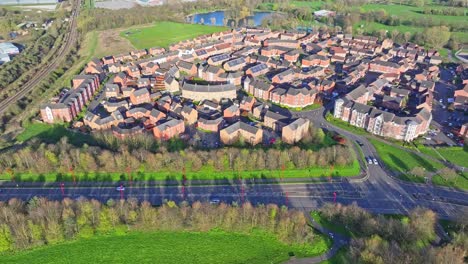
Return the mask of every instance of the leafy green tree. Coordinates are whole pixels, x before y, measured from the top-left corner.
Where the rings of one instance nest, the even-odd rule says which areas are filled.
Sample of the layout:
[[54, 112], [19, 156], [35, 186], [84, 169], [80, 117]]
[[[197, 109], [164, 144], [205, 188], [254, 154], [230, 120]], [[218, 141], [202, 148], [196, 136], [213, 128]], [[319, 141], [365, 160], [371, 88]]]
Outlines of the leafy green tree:
[[0, 227], [0, 252], [2, 252], [9, 251], [13, 249], [13, 240], [10, 229], [7, 224], [1, 224]]
[[443, 46], [447, 44], [450, 38], [451, 34], [449, 28], [445, 26], [435, 26], [437, 27], [432, 27], [425, 30], [425, 40], [428, 45], [433, 48], [438, 49], [442, 48]]

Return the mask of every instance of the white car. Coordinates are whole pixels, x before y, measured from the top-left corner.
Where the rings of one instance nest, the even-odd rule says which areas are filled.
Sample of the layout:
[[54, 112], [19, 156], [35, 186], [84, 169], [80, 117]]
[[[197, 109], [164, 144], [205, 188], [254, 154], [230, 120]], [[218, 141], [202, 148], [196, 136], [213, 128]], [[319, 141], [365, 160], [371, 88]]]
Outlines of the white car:
[[220, 203], [220, 199], [214, 198], [210, 200], [210, 204], [219, 204]]
[[368, 160], [368, 164], [373, 164], [372, 160], [369, 156]]
[[121, 186], [119, 186], [115, 189], [118, 191], [124, 191], [125, 189], [125, 187]]
[[376, 158], [373, 158], [373, 163], [376, 165], [378, 165], [378, 162]]
[[442, 104], [443, 103], [443, 99], [441, 99], [438, 101]]

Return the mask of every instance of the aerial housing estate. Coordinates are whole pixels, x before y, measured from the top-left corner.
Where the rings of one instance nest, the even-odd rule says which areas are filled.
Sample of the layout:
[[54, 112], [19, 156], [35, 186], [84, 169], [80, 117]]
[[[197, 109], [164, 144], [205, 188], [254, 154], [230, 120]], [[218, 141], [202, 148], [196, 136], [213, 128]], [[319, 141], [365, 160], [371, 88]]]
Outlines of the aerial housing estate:
[[400, 46], [387, 39], [380, 42], [374, 37], [333, 34], [326, 32], [291, 32], [252, 28], [242, 28], [202, 36], [172, 44], [168, 49], [156, 48], [144, 49], [94, 59], [87, 64], [82, 74], [74, 77], [71, 88], [41, 107], [41, 118], [46, 123], [73, 122], [75, 127], [87, 128], [93, 131], [110, 130], [119, 138], [150, 132], [157, 140], [166, 140], [184, 134], [190, 126], [218, 134], [222, 144], [232, 144], [242, 137], [244, 141], [253, 145], [265, 142], [264, 132], [266, 128], [281, 136], [283, 141], [292, 144], [299, 142], [308, 132], [309, 120], [292, 118], [288, 111], [283, 112], [273, 111], [277, 105], [286, 108], [302, 108], [315, 104], [336, 99], [334, 116], [377, 135], [404, 140], [411, 140], [425, 132], [431, 120], [432, 95], [438, 74], [440, 59], [436, 51], [426, 50], [410, 43]]

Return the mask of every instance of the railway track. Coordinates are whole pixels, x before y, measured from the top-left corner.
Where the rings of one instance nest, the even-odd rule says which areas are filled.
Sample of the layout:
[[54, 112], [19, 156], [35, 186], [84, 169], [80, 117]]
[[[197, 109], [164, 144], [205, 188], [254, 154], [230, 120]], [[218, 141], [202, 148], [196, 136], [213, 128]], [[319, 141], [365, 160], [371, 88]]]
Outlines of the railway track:
[[47, 62], [45, 66], [35, 74], [33, 79], [29, 80], [15, 95], [11, 96], [0, 102], [0, 114], [2, 114], [13, 104], [17, 102], [29, 93], [51, 73], [52, 73], [63, 60], [70, 50], [72, 46], [76, 41], [78, 36], [77, 25], [77, 16], [78, 18], [81, 2], [81, 0], [75, 0], [74, 7], [69, 21], [70, 27], [68, 32], [65, 37], [65, 41], [55, 53], [55, 56], [53, 56], [53, 61]]

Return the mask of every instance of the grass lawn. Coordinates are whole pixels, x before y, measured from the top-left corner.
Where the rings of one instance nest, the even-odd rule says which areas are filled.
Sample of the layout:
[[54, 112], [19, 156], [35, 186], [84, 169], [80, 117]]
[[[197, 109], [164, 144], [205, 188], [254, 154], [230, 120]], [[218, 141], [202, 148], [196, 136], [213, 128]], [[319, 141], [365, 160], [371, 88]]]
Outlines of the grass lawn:
[[[361, 7], [362, 11], [383, 10], [389, 15], [394, 15], [398, 17], [403, 20], [417, 19], [428, 18], [435, 22], [444, 22], [448, 24], [456, 24], [463, 23], [468, 25], [468, 21], [466, 20], [466, 16], [458, 16], [438, 15], [426, 14], [422, 13], [425, 8], [430, 8], [443, 9], [448, 7], [436, 6], [417, 7], [415, 6], [402, 5], [390, 4], [391, 5], [383, 4], [366, 4]], [[465, 9], [463, 8], [457, 8], [460, 9]]]
[[[388, 168], [395, 171], [405, 174], [410, 170], [415, 167], [419, 166], [424, 168], [428, 171], [432, 172], [443, 167], [441, 163], [430, 160], [425, 159], [418, 155], [408, 151], [393, 146], [372, 138], [369, 138], [369, 141], [373, 144], [377, 151], [380, 157]], [[408, 176], [403, 179], [408, 180], [412, 180], [417, 177], [410, 177]]]
[[308, 245], [287, 245], [280, 242], [271, 235], [258, 232], [248, 235], [244, 234], [217, 232], [198, 233], [194, 232], [153, 232], [149, 233], [131, 233], [121, 236], [108, 236], [77, 240], [60, 244], [42, 247], [33, 250], [25, 251], [14, 254], [1, 255], [2, 263], [51, 263], [84, 263], [163, 263], [167, 264], [194, 263], [249, 263], [253, 264], [274, 263], [281, 263], [289, 259], [290, 252], [299, 257], [320, 255], [328, 249], [328, 244], [325, 238], [317, 236], [314, 244]]
[[[370, 22], [368, 23], [364, 21], [362, 21], [358, 23], [353, 26], [357, 29], [360, 25], [364, 25], [362, 29], [366, 32], [372, 33], [373, 32], [377, 32], [381, 30], [388, 30], [390, 35], [393, 30], [397, 30], [401, 33], [410, 32], [411, 34], [415, 34], [417, 32], [423, 32], [425, 28], [421, 27], [411, 26], [402, 25], [394, 26], [385, 25], [377, 22]], [[463, 43], [468, 41], [468, 33], [462, 32], [452, 32], [452, 35], [459, 41]]]
[[[328, 177], [331, 173], [330, 168], [323, 168], [319, 167], [306, 169], [285, 169], [284, 171], [278, 170], [267, 170], [245, 171], [238, 172], [230, 171], [217, 172], [211, 167], [205, 166], [199, 171], [193, 172], [189, 170], [185, 173], [187, 179], [192, 180], [202, 179], [207, 180], [236, 179], [240, 177], [247, 179], [274, 178], [278, 179], [283, 178], [311, 178]], [[20, 181], [59, 182], [69, 182], [73, 181], [72, 176], [68, 174], [65, 175], [55, 172], [45, 174], [19, 173], [15, 173], [15, 180]], [[75, 173], [76, 181], [124, 181], [129, 180], [126, 171], [111, 173], [97, 172]], [[131, 175], [133, 181], [158, 180], [182, 180], [183, 176], [183, 172], [179, 171], [174, 172], [166, 171], [160, 171], [158, 172], [135, 172]], [[360, 172], [360, 166], [356, 159], [352, 165], [343, 167], [334, 167], [333, 176], [338, 177], [357, 176]], [[4, 173], [0, 175], [0, 180], [10, 180], [11, 178], [9, 174]]]
[[[440, 15], [424, 14], [423, 10], [427, 8], [436, 9], [444, 9], [448, 7], [440, 6], [431, 6], [419, 7], [413, 6], [392, 4], [388, 5], [384, 4], [366, 4], [361, 7], [361, 10], [366, 12], [378, 10], [384, 10], [390, 16], [397, 16], [403, 21], [410, 21], [416, 19], [428, 19], [436, 23], [442, 22], [440, 23], [451, 25], [457, 25], [464, 24], [466, 29], [468, 26], [468, 20], [466, 16], [456, 16]], [[394, 30], [400, 31], [402, 33], [409, 32], [413, 34], [417, 32], [424, 32], [424, 27], [409, 26], [405, 25], [391, 26], [386, 25], [375, 22], [366, 23], [364, 20], [355, 25], [356, 28], [362, 24], [364, 25], [363, 29], [367, 32], [374, 32], [382, 29], [387, 30], [390, 32]], [[452, 36], [462, 43], [468, 42], [468, 33], [464, 32], [452, 32]], [[456, 8], [461, 9], [466, 11], [466, 8]]]
[[454, 180], [448, 181], [439, 175], [434, 176], [432, 179], [432, 183], [435, 185], [443, 186], [452, 187], [465, 190], [468, 190], [468, 172], [463, 173], [465, 174], [460, 175]]
[[83, 8], [87, 9], [91, 9], [95, 8], [95, 0], [84, 0], [83, 3]]
[[433, 157], [439, 159], [442, 157], [452, 164], [455, 164], [461, 166], [468, 166], [468, 147], [442, 147], [434, 148], [421, 145], [419, 145], [418, 150], [425, 154]]
[[344, 227], [346, 226], [341, 225], [337, 225], [331, 222], [326, 218], [322, 216], [320, 212], [316, 211], [312, 211], [311, 214], [312, 218], [318, 223], [325, 228], [335, 233], [350, 237], [354, 237], [355, 235], [349, 230]]
[[228, 29], [225, 27], [207, 26], [203, 25], [189, 24], [170, 22], [156, 22], [152, 27], [134, 28], [122, 31], [120, 35], [128, 39], [137, 49], [148, 48], [158, 46], [167, 48], [170, 44], [178, 42], [182, 40], [191, 39], [201, 35], [213, 33], [227, 30]]
[[468, 147], [462, 148], [464, 147], [444, 147], [442, 148], [438, 148], [437, 151], [438, 152], [448, 161], [454, 164], [462, 166], [468, 167]]
[[340, 128], [344, 130], [346, 130], [355, 134], [362, 135], [368, 135], [369, 133], [363, 129], [352, 125], [347, 122], [341, 120], [333, 117], [332, 115], [327, 115], [326, 118], [327, 121], [333, 125]]
[[298, 8], [309, 8], [315, 11], [320, 10], [322, 5], [325, 3], [322, 1], [291, 1], [291, 6]]
[[78, 133], [67, 130], [65, 125], [61, 124], [50, 125], [42, 123], [32, 123], [27, 125], [22, 133], [18, 135], [16, 139], [21, 142], [23, 142], [35, 137], [40, 139], [48, 143], [54, 143], [59, 141], [63, 137], [68, 137], [69, 142], [75, 145], [80, 146], [85, 143], [94, 145], [96, 142], [91, 136]]

